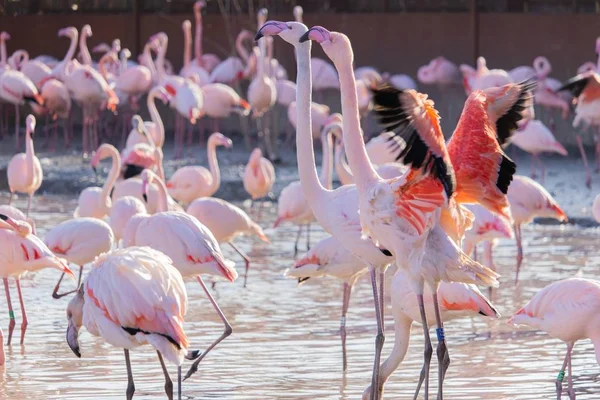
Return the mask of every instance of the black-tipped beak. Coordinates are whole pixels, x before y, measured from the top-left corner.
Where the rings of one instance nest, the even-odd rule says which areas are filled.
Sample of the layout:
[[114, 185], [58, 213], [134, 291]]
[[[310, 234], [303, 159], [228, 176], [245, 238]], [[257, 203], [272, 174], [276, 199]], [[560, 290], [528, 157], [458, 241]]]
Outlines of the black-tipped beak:
[[263, 32], [259, 30], [255, 36], [253, 40], [257, 42], [263, 37], [265, 36], [261, 33]]
[[300, 43], [303, 43], [309, 40], [309, 37], [310, 29], [302, 35], [299, 40]]
[[75, 355], [79, 358], [81, 358], [81, 354], [78, 339], [78, 328], [69, 320], [68, 328], [66, 334], [66, 339], [69, 346]]
[[97, 176], [98, 174], [97, 168], [94, 166], [93, 165], [92, 169], [95, 175]]
[[148, 202], [147, 194], [145, 192], [142, 196], [145, 203], [149, 203]]

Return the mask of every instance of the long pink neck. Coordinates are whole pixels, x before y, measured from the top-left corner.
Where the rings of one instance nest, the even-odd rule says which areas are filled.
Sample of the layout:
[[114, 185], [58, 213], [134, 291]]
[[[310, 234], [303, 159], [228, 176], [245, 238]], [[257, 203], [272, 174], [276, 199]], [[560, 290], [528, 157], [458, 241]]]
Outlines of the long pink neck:
[[398, 311], [394, 311], [394, 328], [395, 332], [394, 337], [394, 346], [388, 358], [383, 363], [381, 367], [381, 375], [383, 382], [386, 382], [389, 377], [398, 367], [404, 359], [410, 344], [410, 330], [413, 321], [410, 318]]
[[165, 59], [168, 44], [168, 40], [165, 36], [164, 40], [160, 44], [156, 60], [156, 65], [158, 78], [159, 82], [163, 80], [166, 76], [164, 65]]
[[75, 31], [73, 35], [69, 36], [71, 40], [71, 42], [68, 50], [63, 60], [66, 63], [70, 61], [71, 61], [74, 56], [77, 46], [78, 33]]
[[34, 169], [34, 160], [35, 156], [34, 145], [33, 141], [31, 137], [31, 131], [27, 128], [26, 135], [26, 166], [27, 170], [26, 174], [27, 176], [27, 180], [31, 181], [33, 179]]
[[351, 52], [345, 61], [334, 63], [339, 75], [343, 120], [343, 136], [344, 144], [348, 158], [350, 167], [354, 176], [354, 180], [359, 191], [379, 178], [367, 154], [361, 129], [355, 78], [352, 66], [352, 55]]
[[150, 44], [146, 44], [144, 47], [143, 55], [146, 65], [149, 69], [151, 73], [152, 80], [156, 83], [157, 77], [157, 73], [151, 53]]
[[186, 22], [187, 23], [183, 25], [184, 41], [184, 55], [183, 64], [184, 68], [190, 67], [189, 66], [191, 61], [192, 41], [191, 29], [191, 25]]
[[204, 67], [202, 59], [202, 15], [200, 10], [198, 10], [195, 15], [196, 19], [195, 36], [195, 58], [198, 66]]
[[87, 35], [84, 30], [80, 37], [80, 51], [83, 65], [91, 65], [92, 63], [92, 59], [89, 51], [87, 45]]
[[351, 172], [344, 158], [345, 153], [343, 146], [339, 146], [336, 148], [335, 159], [335, 166], [336, 172], [340, 181], [342, 185], [351, 184], [353, 183], [353, 177]]
[[163, 180], [155, 174], [154, 181], [158, 187], [157, 212], [164, 212], [168, 211], [168, 197], [167, 190]]
[[327, 191], [322, 185], [318, 177], [315, 165], [315, 158], [312, 140], [311, 99], [312, 84], [311, 77], [311, 65], [310, 61], [311, 41], [295, 45], [297, 57], [297, 90], [296, 94], [297, 106], [297, 131], [296, 136], [297, 152], [297, 156], [299, 175], [304, 194], [312, 209], [322, 208], [322, 201], [323, 197]]
[[238, 35], [236, 39], [236, 44], [235, 44], [237, 52], [244, 62], [245, 63], [247, 64], [249, 59], [249, 53], [245, 46], [244, 45], [244, 41], [246, 38], [246, 33], [243, 31], [238, 34]]
[[160, 94], [160, 88], [157, 87], [152, 89], [148, 95], [147, 100], [147, 107], [149, 111], [152, 121], [155, 125], [157, 134], [157, 141], [155, 144], [156, 147], [162, 147], [164, 143], [165, 138], [164, 125], [162, 121], [161, 117], [157, 109], [155, 102], [156, 97]]
[[0, 65], [2, 66], [6, 65], [7, 59], [6, 42], [3, 38], [1, 39], [0, 40]]
[[220, 186], [220, 171], [217, 158], [216, 151], [216, 145], [215, 141], [209, 138], [207, 149], [207, 155], [208, 159], [209, 167], [212, 177], [212, 182], [210, 186], [210, 190], [212, 194], [216, 193]]
[[321, 136], [323, 153], [322, 163], [320, 177], [321, 184], [327, 189], [330, 190], [332, 189], [333, 161], [333, 148], [332, 139], [333, 133], [330, 131]]
[[108, 176], [103, 186], [101, 194], [101, 200], [107, 205], [109, 195], [113, 188], [120, 174], [121, 159], [119, 153], [115, 147], [110, 146], [108, 151], [112, 160], [111, 168]]

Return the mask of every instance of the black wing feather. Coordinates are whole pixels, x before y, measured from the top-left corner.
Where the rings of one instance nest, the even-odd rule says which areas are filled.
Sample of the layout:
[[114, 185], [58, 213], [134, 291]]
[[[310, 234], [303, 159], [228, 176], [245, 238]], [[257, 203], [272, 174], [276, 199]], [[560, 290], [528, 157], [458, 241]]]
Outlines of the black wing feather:
[[517, 122], [523, 119], [523, 111], [530, 105], [528, 104], [533, 98], [533, 91], [536, 85], [536, 81], [531, 79], [522, 82], [519, 84], [520, 88], [519, 95], [512, 107], [502, 116], [496, 121], [497, 135], [498, 142], [502, 147], [512, 135], [518, 127]]
[[570, 79], [563, 84], [557, 91], [569, 91], [575, 98], [579, 97], [589, 82], [589, 81], [593, 74], [588, 73], [584, 73], [576, 76]]

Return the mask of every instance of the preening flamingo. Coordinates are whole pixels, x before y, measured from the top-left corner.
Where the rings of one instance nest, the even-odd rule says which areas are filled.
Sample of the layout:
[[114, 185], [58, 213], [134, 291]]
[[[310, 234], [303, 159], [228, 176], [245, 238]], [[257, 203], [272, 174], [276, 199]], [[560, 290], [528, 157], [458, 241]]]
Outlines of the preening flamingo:
[[246, 235], [253, 235], [257, 237], [262, 241], [268, 244], [271, 243], [260, 226], [249, 217], [248, 214], [238, 207], [221, 199], [207, 197], [195, 199], [188, 207], [186, 212], [196, 218], [211, 231], [218, 243], [227, 243], [245, 260], [245, 266], [244, 287], [246, 287], [248, 275], [251, 259], [233, 243], [233, 240], [239, 236]]
[[156, 182], [159, 190], [159, 207], [157, 213], [137, 221], [138, 227], [135, 233], [135, 246], [148, 246], [163, 252], [173, 260], [173, 264], [184, 277], [196, 277], [225, 326], [224, 333], [201, 354], [197, 351], [192, 352], [189, 357], [196, 360], [186, 375], [186, 379], [196, 371], [198, 365], [208, 352], [224, 339], [231, 334], [232, 330], [231, 326], [206, 287], [200, 275], [209, 274], [226, 279], [232, 283], [238, 276], [233, 263], [225, 259], [213, 234], [194, 217], [183, 212], [167, 211], [167, 192], [163, 181], [150, 170], [145, 170], [142, 174], [142, 193], [146, 196], [148, 192], [147, 188], [152, 182]]
[[568, 152], [555, 138], [551, 131], [539, 120], [533, 120], [523, 123], [509, 141], [516, 146], [532, 155], [531, 169], [532, 167], [531, 177], [536, 178], [534, 161], [540, 164], [541, 170], [541, 182], [544, 183], [545, 173], [545, 168], [543, 162], [539, 159], [539, 154], [544, 152], [557, 153], [563, 156], [567, 156]]
[[286, 271], [286, 276], [298, 279], [298, 285], [312, 278], [318, 278], [326, 276], [332, 277], [343, 281], [343, 292], [342, 313], [340, 323], [340, 334], [342, 345], [342, 357], [343, 371], [347, 371], [346, 330], [346, 318], [353, 287], [357, 280], [367, 272], [367, 266], [353, 255], [334, 237], [328, 237], [321, 240], [313, 247], [301, 258], [294, 263], [293, 267]]
[[[394, 346], [390, 354], [381, 367], [381, 379], [384, 384], [396, 370], [403, 360], [409, 348], [412, 322], [418, 322], [421, 318], [419, 306], [415, 300], [414, 290], [409, 282], [409, 278], [405, 271], [399, 271], [394, 276], [390, 286], [391, 294], [392, 314], [394, 318]], [[453, 282], [441, 282], [438, 291], [438, 300], [440, 304], [440, 311], [444, 322], [468, 316], [473, 317], [482, 315], [496, 320], [501, 316], [491, 303], [479, 290], [475, 285]], [[430, 290], [426, 289], [424, 295], [424, 303], [429, 316], [435, 312], [434, 299]], [[362, 399], [367, 400], [371, 398], [371, 385], [364, 390]], [[429, 327], [436, 325], [436, 321], [428, 317]]]
[[[262, 156], [262, 152], [260, 148], [255, 148], [251, 153], [249, 160], [244, 170], [243, 181], [244, 190], [251, 196], [253, 206], [254, 201], [268, 196], [273, 187], [276, 178], [274, 165], [269, 160]], [[260, 221], [260, 210], [259, 208], [258, 218]]]
[[8, 184], [11, 194], [9, 201], [10, 206], [15, 192], [27, 193], [28, 197], [28, 203], [26, 213], [27, 218], [30, 211], [32, 198], [35, 193], [41, 186], [43, 179], [43, 171], [39, 160], [35, 153], [33, 139], [33, 135], [35, 131], [36, 121], [34, 115], [28, 115], [26, 119], [26, 138], [25, 140], [26, 152], [17, 154], [12, 157], [7, 168]]
[[76, 292], [80, 286], [83, 268], [84, 265], [91, 262], [99, 255], [110, 251], [114, 243], [114, 235], [109, 225], [103, 221], [95, 218], [74, 218], [61, 223], [57, 225], [47, 232], [44, 238], [45, 245], [56, 255], [66, 260], [70, 263], [78, 265], [80, 269], [77, 285], [74, 290], [60, 294], [58, 292], [61, 282], [64, 277], [64, 271], [57, 283], [52, 294], [53, 298], [58, 299], [72, 293]]
[[[81, 326], [85, 327], [90, 334], [101, 337], [111, 345], [124, 349], [128, 379], [126, 394], [128, 400], [132, 399], [135, 389], [130, 361], [129, 350], [145, 344], [151, 344], [156, 350], [165, 378], [165, 391], [169, 399], [173, 399], [173, 386], [162, 357], [178, 366], [178, 382], [181, 382], [181, 366], [189, 346], [189, 342], [183, 328], [184, 319], [187, 309], [187, 294], [181, 274], [175, 269], [171, 260], [161, 252], [145, 247], [131, 247], [104, 254], [96, 259], [88, 276], [67, 307], [68, 326], [66, 336], [68, 345], [77, 357], [81, 357], [78, 337]], [[179, 398], [181, 398], [181, 386], [179, 386]]]
[[74, 277], [65, 260], [54, 255], [42, 241], [32, 233], [32, 228], [27, 222], [15, 220], [8, 216], [0, 213], [0, 257], [3, 261], [0, 265], [0, 277], [3, 278], [10, 318], [7, 345], [11, 344], [12, 335], [16, 324], [10, 294], [8, 278], [15, 277], [20, 304], [22, 317], [21, 334], [21, 344], [23, 344], [28, 322], [21, 290], [20, 278], [26, 271], [33, 272], [45, 268], [53, 268], [66, 273], [73, 278]]
[[[37, 106], [32, 107], [37, 114], [46, 114], [46, 118], [51, 118], [54, 122], [59, 118], [63, 120], [64, 142], [66, 147], [70, 147], [70, 135], [67, 120], [71, 110], [72, 101], [68, 90], [64, 83], [54, 78], [49, 78], [43, 82], [41, 87], [40, 92], [44, 105], [43, 107]], [[56, 148], [58, 126], [55, 123], [53, 138], [48, 140], [49, 144], [49, 151], [53, 152]], [[48, 136], [48, 131], [45, 135]]]
[[599, 332], [600, 321], [597, 310], [600, 305], [600, 283], [594, 280], [574, 278], [552, 283], [541, 290], [522, 308], [509, 319], [508, 324], [523, 325], [546, 332], [552, 337], [559, 339], [567, 344], [567, 353], [556, 380], [557, 399], [561, 398], [562, 384], [568, 368], [568, 393], [570, 399], [575, 399], [575, 392], [573, 385], [571, 354], [576, 341], [590, 338], [594, 346], [597, 363], [600, 363], [600, 336]]
[[221, 182], [220, 173], [216, 151], [216, 146], [223, 146], [230, 149], [233, 141], [220, 133], [216, 132], [209, 137], [207, 147], [207, 155], [210, 171], [201, 166], [185, 166], [176, 170], [166, 184], [170, 195], [178, 201], [188, 204], [198, 197], [209, 197], [213, 195], [218, 191]]
[[525, 176], [515, 175], [513, 181], [508, 190], [507, 196], [510, 203], [510, 208], [514, 223], [514, 230], [517, 247], [517, 264], [515, 280], [515, 284], [518, 283], [519, 273], [523, 258], [522, 240], [521, 225], [527, 224], [537, 217], [545, 217], [554, 218], [564, 222], [568, 220], [568, 217], [555, 200], [546, 190], [543, 186], [531, 179]]

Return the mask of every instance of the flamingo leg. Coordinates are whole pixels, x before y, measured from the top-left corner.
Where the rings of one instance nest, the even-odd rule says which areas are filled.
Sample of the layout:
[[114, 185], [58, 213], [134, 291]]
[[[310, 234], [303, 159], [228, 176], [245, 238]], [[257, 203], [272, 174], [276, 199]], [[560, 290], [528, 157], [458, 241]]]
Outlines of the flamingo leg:
[[182, 400], [182, 368], [180, 364], [178, 367], [178, 400]]
[[[379, 377], [380, 373], [380, 366], [381, 354], [385, 339], [383, 328], [382, 313], [379, 294], [378, 293], [376, 270], [373, 266], [369, 266], [369, 268], [371, 279], [377, 323], [377, 334], [375, 344], [375, 356], [371, 387], [378, 388]], [[372, 390], [371, 400], [379, 400], [379, 390]]]
[[11, 205], [14, 195], [14, 192], [11, 191], [10, 197], [9, 200], [8, 205]]
[[23, 299], [20, 282], [20, 279], [17, 278], [15, 281], [16, 281], [16, 285], [19, 298], [22, 318], [21, 331], [21, 335], [20, 344], [23, 345], [24, 341], [25, 333], [28, 325], [28, 321]]
[[51, 297], [55, 298], [53, 299], [58, 299], [70, 294], [77, 292], [78, 291], [81, 284], [81, 280], [82, 276], [83, 266], [80, 266], [80, 268], [77, 287], [74, 290], [67, 292], [59, 294], [58, 290], [63, 279], [65, 275], [64, 271], [56, 284]]
[[307, 225], [306, 247], [307, 251], [310, 250], [310, 238], [311, 224], [310, 221]]
[[[483, 244], [483, 259], [484, 265], [488, 267], [494, 271], [496, 271], [496, 267], [494, 262], [493, 259], [493, 245], [492, 241], [485, 241]], [[489, 294], [490, 300], [492, 299], [493, 289], [492, 287], [489, 287]]]
[[13, 333], [16, 324], [10, 295], [9, 283], [7, 278], [3, 279], [9, 312], [9, 316], [10, 320], [8, 330], [8, 336], [7, 345], [10, 346]]
[[294, 250], [294, 257], [296, 257], [298, 253], [298, 245], [302, 231], [302, 229], [303, 225], [298, 225], [298, 229], [297, 236], [295, 241]]
[[443, 383], [446, 372], [450, 364], [450, 359], [445, 338], [443, 323], [440, 312], [437, 294], [437, 289], [433, 293], [433, 300], [437, 327], [436, 331], [438, 338], [437, 354], [438, 362], [438, 400], [443, 400]]
[[26, 217], [29, 217], [30, 210], [31, 206], [32, 196], [33, 198], [33, 193], [30, 193], [28, 196], [28, 202], [26, 212]]
[[193, 351], [185, 358], [192, 359], [196, 359], [188, 371], [184, 379], [185, 380], [192, 376], [197, 370], [199, 364], [208, 353], [217, 345], [226, 338], [231, 335], [232, 331], [232, 327], [205, 285], [201, 277], [197, 276], [196, 278], [214, 307], [217, 313], [222, 320], [225, 326], [225, 329], [222, 335], [209, 346], [202, 354], [198, 355], [200, 351]]
[[545, 179], [545, 168], [544, 164], [541, 159], [537, 154], [535, 157], [540, 166], [541, 174], [540, 172], [541, 182], [543, 186]]
[[426, 399], [428, 399], [429, 387], [429, 376], [430, 364], [433, 351], [430, 337], [429, 332], [429, 328], [427, 322], [425, 309], [423, 295], [419, 294], [417, 297], [420, 310], [421, 318], [423, 326], [424, 337], [425, 341], [424, 358], [424, 364], [420, 374], [419, 381], [414, 395], [413, 400], [417, 400], [421, 386], [425, 380], [424, 397]]
[[20, 148], [20, 118], [19, 105], [15, 105], [15, 149], [17, 152]]
[[584, 165], [584, 166], [586, 173], [586, 186], [591, 189], [591, 174], [586, 154], [584, 148], [583, 149], [582, 139], [580, 135], [576, 135], [576, 139], [578, 146]]
[[126, 363], [128, 382], [128, 384], [126, 392], [126, 399], [128, 400], [132, 400], [135, 390], [135, 386], [133, 378], [131, 365], [129, 351], [128, 349], [124, 349], [124, 351]]
[[161, 367], [165, 377], [165, 383], [164, 387], [166, 395], [169, 400], [173, 400], [173, 383], [170, 377], [161, 353], [158, 350], [157, 353]]
[[567, 355], [568, 363], [568, 392], [570, 400], [574, 400], [576, 399], [575, 392], [573, 387], [572, 372], [572, 350], [574, 346], [574, 342], [573, 344], [572, 342], [570, 352], [569, 350]]
[[349, 303], [353, 285], [344, 282], [343, 304], [342, 309], [342, 314], [340, 322], [340, 334], [342, 345], [343, 367], [343, 371], [346, 372], [347, 370], [347, 361], [346, 338], [347, 337], [346, 330], [346, 320], [347, 312], [349, 307]]
[[530, 175], [532, 179], [536, 179], [537, 178], [536, 171], [535, 161], [537, 156], [533, 154], [531, 156], [531, 175]]
[[[562, 385], [567, 367], [570, 362], [570, 357], [571, 353], [574, 343], [567, 343], [567, 353], [563, 362], [563, 364], [555, 383], [556, 387], [557, 400], [560, 400], [562, 396]], [[569, 373], [570, 376], [570, 370]]]
[[515, 280], [515, 285], [519, 284], [518, 283], [519, 274], [523, 258], [522, 240], [521, 233], [521, 229], [520, 225], [515, 224], [514, 227], [516, 244], [517, 246], [517, 266]]
[[247, 281], [248, 275], [251, 259], [234, 244], [232, 242], [228, 242], [229, 245], [244, 259], [245, 263], [245, 268], [244, 285], [244, 289], [247, 285]]

